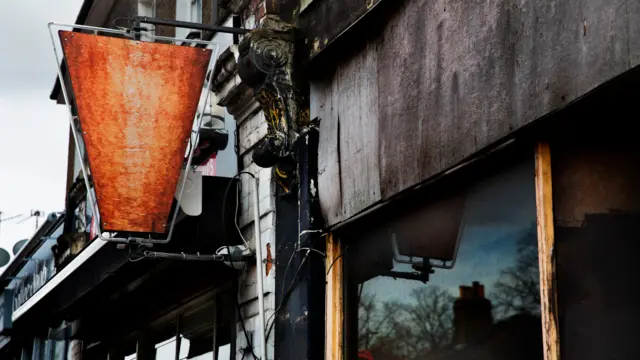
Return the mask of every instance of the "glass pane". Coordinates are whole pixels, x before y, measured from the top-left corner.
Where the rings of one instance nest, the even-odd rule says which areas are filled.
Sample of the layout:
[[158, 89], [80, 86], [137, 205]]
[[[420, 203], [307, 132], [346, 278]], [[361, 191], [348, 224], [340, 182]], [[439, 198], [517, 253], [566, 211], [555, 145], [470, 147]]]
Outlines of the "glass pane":
[[635, 283], [638, 278], [638, 255], [640, 251], [640, 186], [640, 169], [638, 165], [640, 154], [637, 139], [630, 140], [617, 136], [625, 131], [616, 126], [609, 126], [617, 132], [614, 136], [601, 132], [601, 126], [597, 125], [593, 134], [586, 137], [582, 128], [579, 136], [572, 135], [571, 142], [559, 141], [552, 144], [552, 162], [553, 200], [557, 265], [557, 278], [561, 357], [566, 360], [601, 359], [632, 360], [640, 359], [639, 337], [640, 303]]
[[65, 360], [66, 358], [66, 353], [67, 349], [65, 341], [55, 341], [54, 348], [54, 360]]
[[[492, 359], [542, 359], [542, 354], [535, 197], [533, 162], [527, 162], [508, 169], [463, 190], [467, 193], [458, 234], [460, 242], [457, 256], [451, 269], [435, 268], [426, 283], [412, 279], [401, 278], [402, 274], [416, 272], [412, 265], [393, 262], [391, 246], [382, 243], [391, 242], [391, 236], [384, 236], [385, 231], [394, 232], [381, 226], [382, 236], [375, 236], [350, 245], [346, 254], [348, 283], [347, 306], [353, 314], [347, 317], [358, 324], [349, 326], [348, 340], [352, 355], [357, 340], [358, 358], [394, 360], [399, 359], [477, 360]], [[362, 264], [374, 264], [361, 283], [354, 275], [362, 272]], [[423, 234], [423, 241], [429, 241], [429, 228], [415, 230]]]
[[220, 346], [218, 349], [218, 359], [216, 360], [230, 360], [231, 358], [231, 344], [225, 344], [227, 345]]

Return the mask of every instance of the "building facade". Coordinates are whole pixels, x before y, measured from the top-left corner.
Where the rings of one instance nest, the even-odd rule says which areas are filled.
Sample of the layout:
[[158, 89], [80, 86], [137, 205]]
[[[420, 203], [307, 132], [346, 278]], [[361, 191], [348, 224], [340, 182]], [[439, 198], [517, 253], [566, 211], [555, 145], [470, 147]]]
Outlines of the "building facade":
[[[39, 231], [24, 249], [23, 259], [49, 252], [51, 261], [32, 266], [26, 260], [15, 260], [1, 276], [5, 286], [0, 353], [10, 359], [258, 359], [264, 345], [269, 359], [463, 359], [638, 359], [640, 354], [636, 344], [638, 307], [633, 290], [635, 241], [638, 232], [637, 153], [633, 116], [634, 96], [640, 82], [640, 5], [631, 0], [519, 1], [337, 0], [85, 0], [76, 24], [116, 28], [123, 17], [144, 16], [248, 29], [246, 36], [147, 24], [146, 34], [210, 40], [220, 45], [219, 57], [208, 79], [214, 105], [207, 112], [216, 134], [229, 136], [197, 162], [203, 180], [201, 216], [183, 217], [177, 224], [176, 240], [157, 251], [180, 253], [212, 253], [225, 246], [246, 243], [262, 249], [263, 257], [239, 269], [216, 263], [140, 259], [131, 250], [95, 240], [74, 142], [70, 142], [67, 208]], [[265, 328], [260, 329], [259, 283], [264, 290]], [[255, 243], [254, 208], [258, 207], [261, 243]], [[254, 201], [251, 176], [258, 177], [258, 202]], [[51, 99], [63, 102], [58, 81]]]

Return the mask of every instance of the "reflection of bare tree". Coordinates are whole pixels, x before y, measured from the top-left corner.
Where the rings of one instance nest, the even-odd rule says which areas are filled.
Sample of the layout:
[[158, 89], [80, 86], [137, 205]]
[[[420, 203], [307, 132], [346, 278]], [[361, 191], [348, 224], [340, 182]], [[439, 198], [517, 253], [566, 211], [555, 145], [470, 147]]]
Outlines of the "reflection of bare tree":
[[450, 344], [453, 331], [452, 304], [454, 299], [448, 291], [436, 286], [428, 286], [415, 289], [411, 292], [410, 297], [406, 303], [392, 302], [377, 303], [373, 294], [365, 294], [361, 296], [359, 310], [359, 348], [382, 354], [388, 359], [411, 359]]
[[414, 305], [405, 305], [404, 310], [408, 315], [408, 321], [416, 326], [413, 336], [415, 342], [421, 344], [422, 350], [428, 349], [432, 350], [440, 348], [450, 343], [453, 331], [452, 325], [453, 321], [452, 305], [455, 299], [449, 292], [437, 286], [428, 286], [414, 289], [411, 294], [412, 299], [416, 302]]
[[536, 234], [536, 228], [534, 227], [518, 240], [517, 256], [515, 264], [503, 270], [498, 280], [494, 285], [491, 300], [494, 306], [496, 319], [505, 318], [518, 313], [539, 314], [540, 310], [539, 276], [538, 265], [538, 258]]

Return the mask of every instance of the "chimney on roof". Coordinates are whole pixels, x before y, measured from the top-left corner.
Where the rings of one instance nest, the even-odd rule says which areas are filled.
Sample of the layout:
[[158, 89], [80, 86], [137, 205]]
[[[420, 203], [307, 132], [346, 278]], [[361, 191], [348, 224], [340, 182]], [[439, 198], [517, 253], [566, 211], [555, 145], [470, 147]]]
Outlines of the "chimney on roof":
[[493, 323], [492, 314], [492, 304], [485, 296], [484, 286], [475, 280], [470, 287], [463, 285], [459, 287], [460, 291], [460, 296], [454, 303], [454, 337], [453, 341], [454, 345], [462, 345], [474, 342], [487, 335]]

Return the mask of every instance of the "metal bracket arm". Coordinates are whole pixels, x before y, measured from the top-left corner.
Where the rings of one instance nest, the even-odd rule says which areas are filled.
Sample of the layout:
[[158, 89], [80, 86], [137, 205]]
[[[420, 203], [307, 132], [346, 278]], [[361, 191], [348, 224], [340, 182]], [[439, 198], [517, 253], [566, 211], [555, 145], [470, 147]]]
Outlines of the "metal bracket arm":
[[135, 16], [133, 19], [135, 28], [140, 28], [140, 24], [146, 24], [166, 26], [185, 28], [199, 30], [211, 31], [221, 33], [226, 33], [243, 35], [249, 33], [251, 30], [240, 28], [230, 27], [207, 24], [190, 22], [167, 19], [149, 17], [145, 16]]

